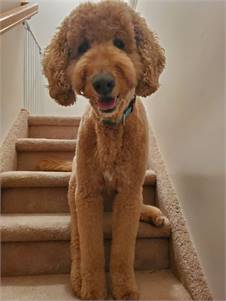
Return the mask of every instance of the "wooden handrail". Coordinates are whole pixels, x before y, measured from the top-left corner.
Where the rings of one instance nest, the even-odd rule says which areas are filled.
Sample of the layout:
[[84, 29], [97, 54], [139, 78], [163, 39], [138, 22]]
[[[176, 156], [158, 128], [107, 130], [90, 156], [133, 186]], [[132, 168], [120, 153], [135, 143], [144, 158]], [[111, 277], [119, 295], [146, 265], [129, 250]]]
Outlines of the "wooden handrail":
[[38, 13], [38, 5], [36, 4], [27, 4], [22, 6], [21, 6], [5, 12], [1, 14], [0, 15], [0, 34], [11, 28], [19, 23], [20, 23], [27, 19], [31, 18], [34, 14]]

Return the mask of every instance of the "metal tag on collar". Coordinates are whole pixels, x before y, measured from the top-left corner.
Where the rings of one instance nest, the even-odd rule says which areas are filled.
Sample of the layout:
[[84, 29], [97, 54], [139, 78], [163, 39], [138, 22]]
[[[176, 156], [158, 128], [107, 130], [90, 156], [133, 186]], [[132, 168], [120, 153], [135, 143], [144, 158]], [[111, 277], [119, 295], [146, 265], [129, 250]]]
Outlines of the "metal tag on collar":
[[123, 114], [123, 121], [122, 119], [123, 126], [125, 126], [126, 118], [126, 114]]

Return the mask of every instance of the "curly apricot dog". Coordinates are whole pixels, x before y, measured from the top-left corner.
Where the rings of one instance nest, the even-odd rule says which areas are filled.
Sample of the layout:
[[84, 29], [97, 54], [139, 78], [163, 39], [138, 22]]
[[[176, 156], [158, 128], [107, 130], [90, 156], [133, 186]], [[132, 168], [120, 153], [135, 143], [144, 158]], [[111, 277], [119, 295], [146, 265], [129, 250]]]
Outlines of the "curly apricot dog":
[[117, 299], [139, 299], [133, 266], [136, 237], [138, 229], [139, 219], [152, 221], [156, 226], [160, 226], [165, 219], [157, 207], [142, 205], [142, 189], [148, 157], [148, 128], [145, 112], [141, 102], [137, 97], [150, 95], [159, 88], [158, 78], [165, 65], [164, 53], [153, 33], [148, 28], [144, 20], [124, 2], [104, 1], [99, 3], [89, 3], [80, 5], [66, 18], [46, 50], [43, 63], [45, 75], [48, 79], [50, 96], [60, 104], [66, 106], [73, 104], [77, 94], [84, 95], [90, 102], [89, 108], [82, 118], [78, 134], [78, 140], [69, 187], [69, 200], [72, 227], [71, 238], [71, 254], [72, 258], [71, 275], [71, 281], [73, 289], [76, 295], [83, 299], [104, 299], [106, 294], [104, 266], [103, 223], [103, 193], [115, 194], [112, 219], [112, 239], [110, 265], [113, 297]]

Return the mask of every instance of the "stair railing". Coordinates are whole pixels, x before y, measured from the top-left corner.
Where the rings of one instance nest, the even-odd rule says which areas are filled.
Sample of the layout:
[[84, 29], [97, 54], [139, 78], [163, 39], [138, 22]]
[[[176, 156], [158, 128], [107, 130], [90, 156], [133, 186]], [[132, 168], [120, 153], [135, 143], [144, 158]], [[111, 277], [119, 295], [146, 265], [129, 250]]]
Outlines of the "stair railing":
[[41, 47], [38, 42], [27, 21], [24, 21], [23, 23], [25, 30], [25, 35], [24, 68], [24, 106], [30, 113], [35, 114], [44, 114], [44, 89], [45, 91], [44, 79], [42, 73], [41, 61], [42, 57], [42, 51]]

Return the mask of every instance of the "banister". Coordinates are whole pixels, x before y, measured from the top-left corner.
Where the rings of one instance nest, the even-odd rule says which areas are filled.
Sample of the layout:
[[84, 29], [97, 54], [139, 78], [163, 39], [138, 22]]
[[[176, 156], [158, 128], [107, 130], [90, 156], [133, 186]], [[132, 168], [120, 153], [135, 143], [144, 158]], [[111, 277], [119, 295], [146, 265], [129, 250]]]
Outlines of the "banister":
[[21, 6], [5, 12], [0, 14], [0, 34], [11, 28], [19, 23], [20, 23], [27, 19], [31, 18], [34, 14], [38, 13], [38, 4], [27, 4], [22, 6]]

